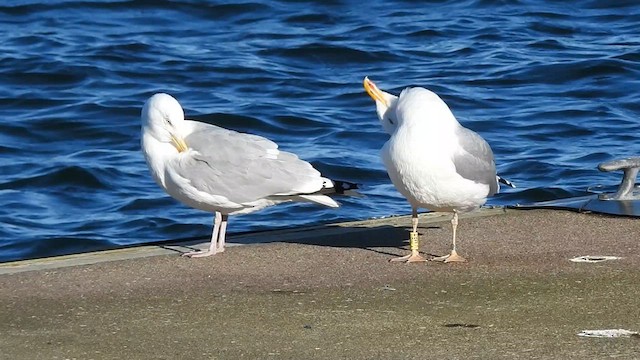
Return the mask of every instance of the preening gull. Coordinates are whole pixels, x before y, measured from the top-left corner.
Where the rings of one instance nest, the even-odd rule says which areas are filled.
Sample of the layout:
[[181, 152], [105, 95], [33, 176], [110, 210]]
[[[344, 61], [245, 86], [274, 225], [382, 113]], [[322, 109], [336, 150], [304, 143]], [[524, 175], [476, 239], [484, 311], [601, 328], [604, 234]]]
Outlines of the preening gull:
[[182, 254], [191, 257], [205, 257], [224, 251], [228, 215], [250, 213], [275, 204], [291, 201], [301, 201], [319, 204], [329, 207], [339, 207], [338, 203], [326, 195], [339, 194], [357, 188], [356, 184], [331, 180], [324, 177], [307, 162], [300, 159], [294, 154], [278, 150], [277, 144], [263, 137], [229, 130], [213, 125], [185, 119], [183, 109], [176, 99], [167, 94], [159, 93], [149, 98], [143, 107], [141, 116], [142, 128], [141, 146], [147, 163], [155, 181], [172, 197], [191, 207], [215, 214], [210, 246], [207, 251], [196, 251]]
[[452, 250], [450, 254], [432, 260], [448, 262], [465, 261], [456, 251], [456, 231], [458, 223], [458, 213], [475, 210], [486, 202], [486, 198], [499, 191], [499, 182], [512, 186], [512, 184], [496, 175], [496, 168], [492, 151], [488, 143], [478, 134], [460, 125], [444, 101], [436, 94], [426, 89], [418, 87], [404, 89], [399, 96], [382, 91], [370, 80], [365, 77], [364, 86], [368, 94], [375, 100], [377, 115], [385, 131], [391, 135], [383, 147], [381, 153], [382, 159], [391, 180], [398, 191], [407, 198], [412, 207], [412, 231], [410, 235], [410, 254], [390, 261], [418, 262], [427, 260], [417, 251], [419, 246], [417, 229], [418, 223], [417, 210], [422, 207], [432, 211], [453, 212], [453, 217], [451, 221], [453, 231]]

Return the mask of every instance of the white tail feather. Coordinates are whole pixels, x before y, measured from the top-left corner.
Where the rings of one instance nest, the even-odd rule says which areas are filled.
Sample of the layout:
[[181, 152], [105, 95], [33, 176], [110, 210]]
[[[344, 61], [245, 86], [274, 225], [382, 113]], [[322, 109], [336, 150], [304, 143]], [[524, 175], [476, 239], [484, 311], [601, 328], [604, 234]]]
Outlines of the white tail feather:
[[330, 207], [335, 208], [339, 207], [339, 204], [335, 201], [329, 197], [325, 195], [298, 195], [298, 197], [306, 201], [308, 201], [316, 203]]

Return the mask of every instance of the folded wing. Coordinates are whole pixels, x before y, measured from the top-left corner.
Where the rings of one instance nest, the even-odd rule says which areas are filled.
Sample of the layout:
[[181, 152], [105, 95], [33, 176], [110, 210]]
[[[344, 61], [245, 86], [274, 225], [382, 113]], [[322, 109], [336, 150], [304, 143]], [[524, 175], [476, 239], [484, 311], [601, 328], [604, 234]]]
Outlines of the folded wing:
[[265, 138], [255, 135], [240, 133], [204, 123], [189, 121], [192, 128], [191, 134], [185, 137], [191, 156], [183, 157], [174, 167], [175, 172], [182, 177], [189, 180], [197, 190], [223, 197], [237, 204], [246, 204], [264, 198], [274, 198], [313, 193], [322, 189], [325, 179], [307, 162], [300, 159], [294, 154], [278, 150], [277, 144]]
[[456, 168], [456, 172], [464, 178], [479, 183], [488, 185], [490, 189], [488, 197], [498, 192], [499, 188], [496, 176], [496, 168], [493, 153], [488, 143], [478, 134], [464, 127], [460, 127], [456, 133], [459, 142], [460, 148], [454, 155], [452, 159]]

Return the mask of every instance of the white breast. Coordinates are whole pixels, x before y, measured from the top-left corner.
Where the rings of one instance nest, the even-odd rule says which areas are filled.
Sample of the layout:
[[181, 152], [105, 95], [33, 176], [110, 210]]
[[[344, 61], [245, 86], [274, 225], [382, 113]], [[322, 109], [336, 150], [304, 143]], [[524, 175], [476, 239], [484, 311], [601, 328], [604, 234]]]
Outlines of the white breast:
[[488, 186], [465, 179], [458, 174], [452, 161], [452, 155], [456, 148], [454, 133], [432, 132], [418, 126], [402, 126], [396, 131], [382, 149], [382, 158], [391, 179], [397, 190], [408, 199], [413, 206], [426, 208], [435, 211], [451, 211], [455, 209], [461, 211], [472, 210], [484, 204], [489, 190]]

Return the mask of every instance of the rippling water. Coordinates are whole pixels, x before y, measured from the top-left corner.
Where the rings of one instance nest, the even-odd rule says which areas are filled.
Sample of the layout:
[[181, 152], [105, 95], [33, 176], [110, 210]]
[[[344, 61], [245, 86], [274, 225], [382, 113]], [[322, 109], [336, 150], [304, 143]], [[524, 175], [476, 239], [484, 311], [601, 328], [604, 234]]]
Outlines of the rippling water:
[[0, 261], [94, 250], [145, 242], [210, 235], [211, 215], [184, 207], [164, 194], [151, 179], [139, 148], [139, 112], [147, 97], [162, 90], [177, 97], [191, 118], [269, 137], [312, 163], [328, 176], [362, 183], [365, 198], [342, 199], [343, 207], [336, 211], [308, 205], [283, 205], [230, 220], [230, 233], [409, 213], [409, 206], [392, 187], [379, 158], [379, 150], [386, 139], [375, 116], [373, 103], [362, 89], [361, 80], [367, 74], [383, 88], [396, 93], [409, 84], [427, 87], [440, 94], [463, 124], [481, 133], [493, 147], [500, 173], [519, 185], [491, 199], [488, 204], [511, 204], [581, 195], [592, 185], [616, 186], [618, 177], [595, 170], [600, 161], [640, 154], [640, 7], [637, 2], [579, 1], [571, 3], [535, 1], [441, 1], [420, 5], [410, 1], [369, 0], [365, 6], [355, 1], [260, 1], [238, 2], [208, 1], [14, 1], [0, 5], [0, 165]]

